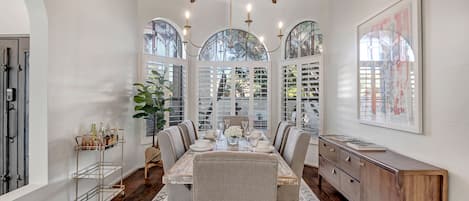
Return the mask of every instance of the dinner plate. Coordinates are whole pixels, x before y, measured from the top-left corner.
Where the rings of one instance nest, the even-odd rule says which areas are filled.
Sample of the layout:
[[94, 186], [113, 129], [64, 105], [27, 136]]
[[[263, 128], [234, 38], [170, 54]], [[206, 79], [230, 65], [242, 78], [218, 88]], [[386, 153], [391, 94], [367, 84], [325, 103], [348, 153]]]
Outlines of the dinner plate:
[[216, 138], [216, 136], [209, 136], [205, 135], [204, 138], [204, 139], [215, 140]]
[[275, 148], [272, 146], [268, 146], [270, 147], [261, 148], [257, 147], [256, 149], [255, 147], [255, 152], [266, 153], [271, 153], [273, 152]]
[[197, 146], [194, 144], [192, 145], [190, 145], [190, 149], [193, 151], [198, 152], [204, 152], [209, 151], [213, 149], [213, 145], [208, 145], [210, 146], [204, 147]]

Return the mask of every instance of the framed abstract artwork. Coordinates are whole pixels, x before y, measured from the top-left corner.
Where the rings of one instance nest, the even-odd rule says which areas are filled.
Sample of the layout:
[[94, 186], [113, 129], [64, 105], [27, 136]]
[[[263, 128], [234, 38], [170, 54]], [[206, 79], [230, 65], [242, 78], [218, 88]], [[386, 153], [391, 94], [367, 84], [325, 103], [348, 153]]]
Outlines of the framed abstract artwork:
[[415, 133], [422, 133], [422, 80], [421, 76], [422, 70], [421, 0], [401, 0], [382, 11], [358, 26], [358, 87], [359, 119], [360, 123]]

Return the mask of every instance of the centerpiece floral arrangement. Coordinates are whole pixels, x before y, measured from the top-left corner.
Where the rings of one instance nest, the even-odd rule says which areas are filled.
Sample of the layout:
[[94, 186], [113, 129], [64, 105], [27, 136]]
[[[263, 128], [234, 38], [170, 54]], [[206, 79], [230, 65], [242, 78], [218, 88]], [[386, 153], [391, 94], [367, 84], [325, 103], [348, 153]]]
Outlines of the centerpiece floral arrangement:
[[237, 126], [232, 126], [227, 129], [226, 129], [224, 133], [225, 137], [230, 138], [230, 137], [233, 138], [238, 138], [242, 137], [242, 131], [241, 127]]

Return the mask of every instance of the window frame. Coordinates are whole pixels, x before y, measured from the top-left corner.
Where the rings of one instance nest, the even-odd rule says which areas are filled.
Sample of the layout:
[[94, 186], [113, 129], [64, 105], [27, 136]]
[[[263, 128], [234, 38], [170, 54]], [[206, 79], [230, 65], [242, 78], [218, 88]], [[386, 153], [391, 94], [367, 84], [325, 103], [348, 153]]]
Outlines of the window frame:
[[[182, 44], [182, 49], [181, 58], [177, 57], [173, 57], [159, 56], [155, 54], [149, 54], [145, 53], [145, 26], [153, 21], [159, 20], [167, 23], [175, 29], [176, 33], [182, 41], [183, 38], [182, 31], [176, 24], [169, 20], [162, 18], [155, 18], [150, 20], [143, 26], [142, 31], [140, 47], [139, 53], [140, 53], [138, 66], [137, 71], [137, 82], [145, 82], [148, 75], [147, 63], [152, 62], [158, 63], [166, 66], [169, 65], [182, 66], [183, 70], [183, 87], [184, 115], [184, 119], [188, 118], [188, 87], [188, 79], [187, 74], [189, 65], [189, 61], [186, 57], [185, 44]], [[140, 130], [142, 130], [140, 140], [141, 144], [152, 144], [152, 136], [147, 136], [147, 126], [146, 121], [137, 121], [136, 127]], [[169, 113], [165, 113], [165, 118], [169, 118]], [[168, 120], [166, 126], [170, 125]]]
[[[200, 72], [201, 68], [207, 68], [207, 67], [215, 69], [228, 67], [234, 69], [238, 67], [243, 68], [249, 68], [249, 82], [253, 84], [255, 76], [254, 73], [255, 68], [265, 68], [267, 72], [267, 109], [270, 113], [267, 117], [267, 130], [272, 129], [272, 106], [271, 102], [272, 95], [268, 93], [272, 91], [272, 83], [271, 56], [265, 44], [259, 41], [259, 37], [255, 34], [251, 32], [241, 29], [237, 28], [233, 28], [233, 30], [245, 32], [250, 36], [254, 36], [257, 41], [262, 44], [265, 51], [266, 56], [265, 60], [257, 61], [250, 61], [248, 56], [246, 56], [247, 60], [239, 61], [210, 61], [202, 60], [201, 57], [202, 52], [206, 44], [215, 36], [221, 32], [227, 31], [231, 30], [228, 27], [223, 29], [219, 30], [210, 35], [199, 50], [198, 55], [196, 59], [195, 65], [195, 69], [198, 77]], [[197, 119], [196, 124], [197, 128], [199, 128], [199, 106], [198, 106], [200, 97], [199, 90], [199, 82], [197, 81], [195, 82], [196, 90], [196, 98], [195, 102], [197, 105], [194, 111]], [[255, 115], [253, 114], [254, 110], [253, 98], [250, 98], [249, 109], [250, 125], [253, 125]], [[231, 105], [236, 105], [236, 100], [235, 93], [230, 93], [231, 101]], [[217, 81], [215, 74], [217, 73], [213, 73], [214, 76], [211, 84], [214, 83], [216, 84], [212, 86], [214, 91], [217, 87], [216, 85]], [[253, 97], [254, 95], [253, 87], [250, 87], [250, 95]], [[212, 125], [216, 127], [216, 118], [212, 118]], [[212, 98], [212, 102], [216, 102], [217, 95], [210, 97]], [[212, 113], [216, 113], [216, 108], [214, 105]], [[231, 114], [235, 114], [233, 113], [234, 107], [232, 107]]]
[[[268, 110], [272, 111], [272, 107], [271, 101], [272, 95], [268, 93], [271, 92], [272, 86], [272, 75], [271, 66], [270, 62], [258, 61], [251, 62], [247, 61], [237, 62], [227, 62], [201, 61], [197, 61], [196, 64], [197, 77], [199, 75], [201, 68], [211, 68], [215, 69], [222, 68], [229, 68], [234, 69], [238, 67], [245, 68], [249, 69], [249, 78], [250, 83], [253, 83], [254, 73], [255, 68], [265, 68], [267, 72], [267, 98]], [[248, 116], [250, 117], [250, 125], [253, 125], [254, 117], [253, 111], [254, 112], [252, 101], [255, 99], [250, 97], [249, 100], [250, 101], [249, 106]], [[195, 84], [196, 88], [196, 101], [197, 105], [198, 105], [200, 96], [199, 89], [199, 83], [198, 80]], [[267, 116], [267, 130], [272, 129], [271, 122], [272, 120], [271, 115], [272, 112]], [[218, 87], [216, 86], [217, 80], [216, 73], [213, 73], [212, 83], [216, 83], [212, 86], [212, 90], [214, 90]], [[236, 100], [235, 93], [230, 93], [231, 101], [232, 106], [236, 104]], [[195, 109], [197, 118], [197, 128], [199, 128], [199, 107], [197, 106]], [[216, 126], [216, 118], [212, 118], [212, 125]], [[210, 98], [212, 98], [212, 102], [216, 102], [217, 96], [215, 95]], [[254, 95], [253, 88], [254, 87], [250, 87], [250, 95]], [[217, 112], [216, 106], [213, 106], [212, 114]], [[231, 115], [234, 115], [234, 106], [231, 110]]]
[[[296, 111], [300, 111], [302, 109], [301, 105], [301, 97], [302, 97], [301, 93], [302, 91], [300, 87], [297, 87], [302, 85], [302, 80], [301, 71], [302, 65], [314, 63], [318, 63], [319, 67], [319, 76], [320, 74], [319, 83], [319, 96], [318, 100], [319, 106], [319, 117], [318, 134], [321, 135], [324, 133], [324, 117], [325, 117], [324, 113], [325, 109], [324, 92], [325, 86], [324, 77], [325, 77], [323, 65], [324, 59], [322, 55], [314, 55], [310, 56], [302, 57], [295, 59], [283, 60], [280, 64], [280, 73], [278, 74], [278, 78], [281, 84], [280, 89], [280, 97], [281, 99], [279, 103], [280, 115], [279, 114], [280, 121], [285, 121], [285, 119], [282, 119], [284, 111], [283, 109], [282, 102], [284, 98], [283, 94], [284, 78], [283, 67], [288, 66], [295, 65], [297, 70], [296, 84], [297, 88], [296, 95]], [[296, 114], [296, 122], [292, 122], [298, 127], [303, 129], [300, 119], [302, 114], [298, 112]]]
[[[319, 108], [319, 114], [318, 135], [323, 135], [326, 131], [324, 130], [325, 126], [325, 114], [326, 102], [324, 101], [325, 95], [325, 87], [326, 89], [324, 78], [325, 80], [324, 59], [323, 54], [325, 46], [324, 43], [324, 36], [322, 32], [318, 32], [322, 35], [322, 50], [319, 54], [315, 54], [301, 57], [301, 46], [298, 47], [298, 57], [294, 58], [290, 58], [287, 54], [287, 41], [289, 37], [293, 30], [297, 28], [301, 24], [307, 22], [311, 22], [315, 23], [321, 31], [318, 21], [310, 19], [301, 19], [295, 23], [290, 26], [287, 30], [289, 30], [288, 34], [282, 41], [281, 60], [279, 63], [279, 72], [276, 79], [280, 80], [279, 93], [280, 100], [278, 104], [279, 113], [278, 120], [281, 121], [286, 121], [283, 118], [284, 109], [282, 105], [284, 97], [283, 95], [284, 79], [284, 73], [283, 71], [285, 66], [295, 65], [297, 70], [297, 77], [296, 84], [297, 88], [296, 95], [296, 110], [298, 111], [302, 109], [301, 106], [301, 79], [301, 69], [303, 64], [319, 63]], [[295, 126], [302, 128], [302, 121], [299, 120], [301, 114], [297, 112], [296, 117]]]

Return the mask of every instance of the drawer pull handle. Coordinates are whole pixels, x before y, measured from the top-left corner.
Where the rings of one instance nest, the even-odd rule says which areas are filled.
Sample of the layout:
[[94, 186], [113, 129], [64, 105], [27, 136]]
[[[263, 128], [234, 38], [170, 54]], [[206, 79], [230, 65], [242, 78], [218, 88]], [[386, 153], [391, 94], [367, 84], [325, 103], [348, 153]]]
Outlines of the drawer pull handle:
[[351, 178], [350, 183], [354, 183], [354, 180], [352, 179]]
[[366, 166], [365, 165], [365, 163], [361, 162], [358, 164], [362, 167]]
[[332, 174], [335, 175], [336, 173], [335, 167], [333, 170], [332, 168]]
[[332, 148], [328, 150], [331, 152], [335, 152], [335, 150], [336, 149]]
[[323, 146], [326, 147], [328, 145], [324, 143]]
[[351, 157], [349, 156], [347, 156], [345, 160], [346, 162], [350, 162], [351, 161]]

